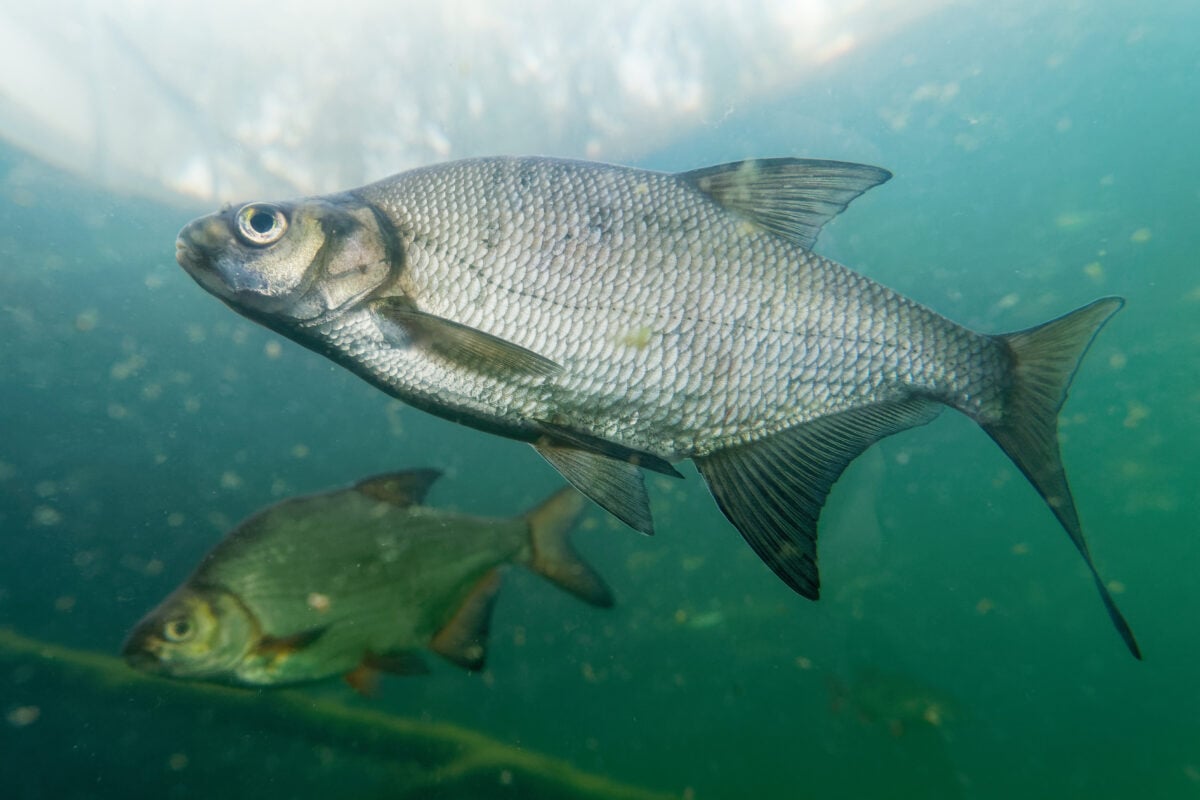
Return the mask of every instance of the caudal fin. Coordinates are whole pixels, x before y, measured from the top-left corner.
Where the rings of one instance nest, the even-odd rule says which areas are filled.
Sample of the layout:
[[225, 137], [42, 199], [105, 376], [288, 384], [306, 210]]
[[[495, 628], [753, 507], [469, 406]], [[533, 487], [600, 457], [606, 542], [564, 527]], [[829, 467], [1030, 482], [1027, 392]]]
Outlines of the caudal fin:
[[1120, 298], [1109, 296], [1037, 327], [1000, 336], [1008, 345], [1012, 360], [1011, 383], [1001, 420], [982, 426], [1034, 485], [1064, 528], [1088, 565], [1112, 622], [1134, 656], [1141, 660], [1141, 653], [1130, 628], [1096, 570], [1084, 537], [1062, 463], [1057, 434], [1058, 415], [1080, 361], [1099, 329], [1125, 302]]
[[565, 487], [525, 515], [530, 527], [532, 551], [529, 565], [531, 569], [570, 593], [595, 606], [610, 607], [615, 603], [612, 594], [604, 580], [576, 552], [569, 541], [568, 534], [578, 521], [586, 505], [585, 497], [573, 488]]

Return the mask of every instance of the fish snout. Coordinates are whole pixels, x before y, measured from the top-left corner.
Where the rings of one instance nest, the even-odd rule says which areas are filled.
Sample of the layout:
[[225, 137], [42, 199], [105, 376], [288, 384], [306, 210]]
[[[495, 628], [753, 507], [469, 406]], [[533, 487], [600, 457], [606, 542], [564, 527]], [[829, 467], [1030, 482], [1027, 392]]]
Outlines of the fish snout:
[[121, 656], [131, 667], [146, 672], [162, 672], [162, 663], [159, 656], [161, 641], [143, 629], [134, 629], [125, 640], [121, 649]]

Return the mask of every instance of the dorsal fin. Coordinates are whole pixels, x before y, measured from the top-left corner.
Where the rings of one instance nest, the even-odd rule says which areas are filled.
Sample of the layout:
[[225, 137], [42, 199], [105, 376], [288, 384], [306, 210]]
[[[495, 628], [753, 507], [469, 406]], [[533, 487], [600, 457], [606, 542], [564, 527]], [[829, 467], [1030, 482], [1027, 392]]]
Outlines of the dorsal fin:
[[824, 224], [844, 210], [849, 203], [865, 191], [890, 179], [891, 172], [874, 166], [845, 162], [788, 158], [739, 161], [682, 173], [677, 176], [692, 184], [716, 202], [737, 215], [793, 242], [806, 249], [812, 248]]
[[418, 469], [385, 474], [365, 479], [355, 484], [354, 488], [362, 494], [377, 501], [391, 504], [402, 508], [422, 503], [429, 489], [441, 474], [440, 470], [428, 469]]

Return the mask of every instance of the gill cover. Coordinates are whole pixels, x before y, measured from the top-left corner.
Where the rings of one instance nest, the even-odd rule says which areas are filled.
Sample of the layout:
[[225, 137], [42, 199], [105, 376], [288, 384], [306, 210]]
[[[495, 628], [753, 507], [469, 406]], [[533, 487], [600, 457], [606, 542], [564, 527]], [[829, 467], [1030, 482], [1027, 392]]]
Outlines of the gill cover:
[[198, 591], [184, 587], [172, 594], [138, 623], [126, 639], [121, 653], [131, 665], [143, 671], [183, 678], [232, 678], [253, 643], [257, 641], [257, 625], [243, 606], [227, 593]]
[[349, 194], [284, 203], [253, 202], [229, 208], [191, 222], [180, 233], [177, 245], [177, 261], [204, 288], [246, 315], [275, 328], [332, 314], [372, 293], [390, 280], [393, 269], [402, 259], [390, 231], [385, 229], [372, 209]]

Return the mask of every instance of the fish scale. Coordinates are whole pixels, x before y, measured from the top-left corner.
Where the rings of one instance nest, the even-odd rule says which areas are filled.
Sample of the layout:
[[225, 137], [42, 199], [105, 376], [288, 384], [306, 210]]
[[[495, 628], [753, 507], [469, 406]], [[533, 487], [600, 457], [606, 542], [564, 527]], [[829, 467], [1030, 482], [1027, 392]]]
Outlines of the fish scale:
[[1057, 441], [1057, 417], [1076, 367], [1097, 331], [1123, 302], [1109, 297], [1031, 330], [996, 336], [973, 332], [811, 250], [823, 225], [891, 174], [867, 165], [800, 159], [753, 160], [673, 174], [559, 159], [494, 157], [419, 168], [340, 195], [279, 204], [252, 203], [195, 221], [180, 236], [179, 261], [203, 286], [241, 312], [338, 362], [397, 398], [449, 419], [532, 444], [567, 480], [630, 526], [650, 534], [653, 524], [641, 467], [678, 477], [671, 462], [692, 458], [724, 513], [774, 572], [805, 597], [819, 596], [815, 544], [819, 512], [832, 485], [850, 461], [883, 436], [927, 422], [946, 404], [971, 417], [995, 439], [1045, 499], [1090, 567], [1110, 616], [1134, 655], [1138, 647], [1091, 561], [1066, 480]]
[[[407, 255], [405, 287], [427, 312], [465, 323], [544, 355], [564, 367], [546, 401], [536, 385], [525, 390], [506, 381], [469, 381], [459, 391], [470, 403], [491, 400], [487, 413], [539, 418], [572, 409], [574, 420], [599, 407], [637, 407], [638, 418], [606, 417], [588, 432], [672, 459], [686, 458], [788, 428], [858, 403], [889, 398], [886, 362], [896, 363], [891, 384], [914, 383], [935, 394], [993, 397], [999, 389], [997, 372], [955, 360], [984, 350], [969, 340], [985, 340], [896, 295], [851, 317], [834, 307], [866, 281], [833, 262], [800, 251], [786, 242], [724, 214], [712, 202], [681, 212], [679, 180], [672, 176], [595, 169], [537, 161], [527, 170], [498, 161], [426, 169], [360, 190], [360, 194], [413, 234]], [[673, 323], [677, 337], [710, 346], [654, 348], [662, 365], [653, 384], [639, 381], [648, 360], [642, 349], [618, 344], [626, 333], [643, 326], [666, 333], [667, 308], [703, 309]], [[416, 381], [439, 386], [447, 402], [459, 402], [450, 374], [424, 380], [405, 372], [429, 367], [420, 361], [378, 365], [388, 383], [404, 386]], [[887, 326], [899, 342], [909, 330], [926, 341], [923, 361], [900, 363], [901, 343], [875, 357], [871, 330]], [[644, 242], [657, 240], [664, 214], [696, 220], [677, 227], [672, 269], [664, 269]], [[462, 235], [461, 230], [487, 230], [487, 219], [514, 219], [506, 233], [515, 244], [498, 254], [485, 238]], [[508, 294], [507, 315], [470, 301], [482, 286]], [[800, 380], [807, 391], [795, 392], [796, 381], [771, 364], [810, 363]], [[767, 297], [756, 322], [745, 321], [744, 298]], [[591, 208], [622, 209], [605, 217], [611, 230], [599, 234]], [[717, 396], [711, 362], [724, 356], [728, 365]], [[945, 385], [949, 372], [968, 375], [973, 384]], [[458, 264], [473, 265], [466, 287], [459, 282]], [[574, 245], [569, 260], [555, 244], [569, 236]], [[801, 413], [781, 414], [799, 396]], [[718, 291], [722, 276], [733, 280], [728, 294]], [[754, 354], [755, 340], [775, 353]], [[653, 208], [655, 224], [644, 223]], [[537, 214], [526, 209], [536, 199]]]

